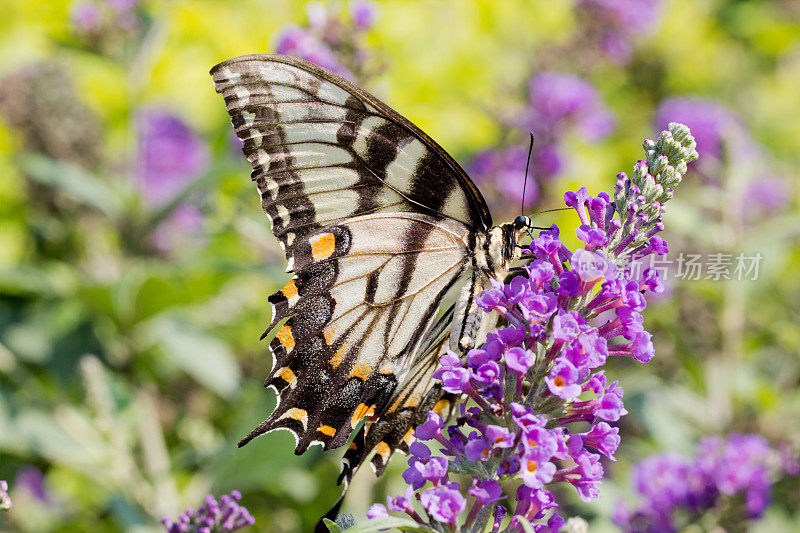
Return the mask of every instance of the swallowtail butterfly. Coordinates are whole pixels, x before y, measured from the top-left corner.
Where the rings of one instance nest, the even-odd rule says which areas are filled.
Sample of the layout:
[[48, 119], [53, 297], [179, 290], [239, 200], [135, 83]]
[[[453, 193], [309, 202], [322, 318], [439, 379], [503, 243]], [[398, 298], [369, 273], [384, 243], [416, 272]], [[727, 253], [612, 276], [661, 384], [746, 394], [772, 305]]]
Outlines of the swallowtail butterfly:
[[[532, 228], [529, 218], [521, 216], [512, 223], [493, 227], [485, 200], [460, 166], [429, 136], [384, 103], [348, 81], [309, 62], [287, 56], [260, 54], [237, 57], [220, 63], [211, 70], [217, 93], [222, 95], [261, 196], [261, 203], [286, 254], [291, 281], [268, 298], [273, 307], [272, 322], [263, 336], [278, 327], [270, 346], [275, 362], [264, 384], [278, 392], [278, 405], [269, 417], [240, 442], [240, 446], [273, 429], [288, 429], [296, 438], [295, 454], [303, 454], [311, 444], [321, 444], [326, 450], [344, 445], [363, 418], [368, 418], [346, 451], [339, 483], [346, 483], [373, 449], [372, 466], [380, 476], [394, 450], [408, 451], [414, 427], [423, 422], [432, 408], [447, 418], [454, 399], [443, 393], [431, 376], [442, 353], [448, 348], [462, 354], [475, 346], [493, 325], [492, 318], [478, 307], [476, 299], [492, 278], [502, 280], [521, 252], [517, 242]], [[440, 315], [436, 313], [446, 291], [460, 284], [456, 303]]]

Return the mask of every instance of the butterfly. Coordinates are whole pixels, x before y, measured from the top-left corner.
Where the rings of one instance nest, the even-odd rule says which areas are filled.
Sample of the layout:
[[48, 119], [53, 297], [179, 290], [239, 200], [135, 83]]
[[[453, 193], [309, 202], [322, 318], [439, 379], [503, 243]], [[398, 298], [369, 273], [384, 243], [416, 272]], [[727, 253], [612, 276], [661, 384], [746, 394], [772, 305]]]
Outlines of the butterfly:
[[[260, 54], [237, 57], [220, 63], [211, 70], [216, 91], [222, 95], [245, 154], [273, 232], [285, 252], [292, 279], [267, 299], [273, 305], [272, 321], [262, 337], [277, 332], [269, 344], [275, 362], [264, 384], [278, 393], [278, 406], [239, 445], [276, 429], [288, 429], [295, 437], [297, 455], [318, 443], [326, 450], [345, 445], [359, 427], [345, 454], [339, 482], [346, 484], [373, 449], [372, 467], [380, 476], [394, 450], [408, 451], [415, 429], [433, 409], [446, 420], [455, 402], [432, 376], [440, 355], [449, 349], [463, 355], [474, 347], [495, 324], [497, 318], [478, 307], [478, 296], [494, 280], [503, 280], [521, 253], [520, 241], [533, 227], [529, 218], [521, 215], [512, 223], [494, 226], [484, 198], [460, 166], [429, 136], [384, 103], [347, 80], [307, 61], [282, 55]], [[438, 313], [447, 292], [458, 288], [455, 303]]]

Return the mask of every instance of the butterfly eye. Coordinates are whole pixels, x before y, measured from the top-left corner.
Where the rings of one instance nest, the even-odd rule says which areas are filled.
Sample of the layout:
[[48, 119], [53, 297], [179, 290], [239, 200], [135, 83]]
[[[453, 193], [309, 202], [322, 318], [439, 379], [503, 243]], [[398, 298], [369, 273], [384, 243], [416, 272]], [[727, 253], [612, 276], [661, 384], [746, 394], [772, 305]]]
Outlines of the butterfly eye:
[[518, 228], [522, 228], [526, 227], [530, 225], [530, 221], [529, 217], [523, 215], [519, 215], [514, 221], [514, 226]]

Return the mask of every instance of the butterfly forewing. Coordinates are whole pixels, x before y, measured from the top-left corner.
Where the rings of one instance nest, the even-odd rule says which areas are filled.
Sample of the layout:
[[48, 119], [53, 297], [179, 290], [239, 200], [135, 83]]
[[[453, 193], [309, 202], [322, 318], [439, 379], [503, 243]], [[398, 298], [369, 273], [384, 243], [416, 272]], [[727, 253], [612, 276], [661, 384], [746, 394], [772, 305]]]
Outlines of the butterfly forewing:
[[264, 209], [272, 221], [274, 233], [291, 257], [289, 248], [294, 240], [322, 226], [367, 213], [412, 211], [454, 219], [473, 229], [485, 229], [491, 220], [485, 203], [463, 171], [437, 144], [412, 124], [380, 101], [342, 78], [304, 61], [286, 57], [265, 54], [238, 57], [224, 62], [211, 69], [216, 90], [223, 95], [237, 135], [242, 140], [244, 153], [253, 166], [252, 178], [257, 182]]

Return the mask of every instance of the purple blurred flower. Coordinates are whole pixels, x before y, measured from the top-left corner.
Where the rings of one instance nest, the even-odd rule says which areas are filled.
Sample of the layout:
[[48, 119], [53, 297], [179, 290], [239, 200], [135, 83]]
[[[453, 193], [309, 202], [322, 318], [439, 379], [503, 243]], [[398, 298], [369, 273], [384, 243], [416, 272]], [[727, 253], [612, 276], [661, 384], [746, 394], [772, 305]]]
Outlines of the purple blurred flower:
[[597, 35], [598, 44], [605, 54], [613, 61], [619, 64], [626, 64], [630, 59], [633, 47], [631, 39], [644, 37], [653, 33], [658, 26], [663, 2], [659, 0], [579, 0], [577, 7], [585, 16], [586, 24], [591, 25], [592, 33]]
[[706, 160], [710, 158], [720, 159], [722, 155], [722, 144], [726, 136], [734, 130], [742, 130], [742, 125], [738, 117], [732, 112], [713, 100], [698, 98], [671, 97], [663, 101], [657, 109], [654, 121], [656, 127], [664, 126], [670, 122], [681, 122], [689, 127], [697, 143], [697, 152]]
[[746, 528], [746, 520], [759, 518], [770, 500], [770, 491], [776, 469], [769, 465], [780, 464], [773, 460], [778, 454], [762, 436], [754, 434], [731, 434], [728, 438], [710, 437], [699, 441], [695, 458], [689, 459], [670, 453], [657, 454], [642, 461], [633, 468], [632, 485], [639, 494], [641, 502], [635, 510], [624, 509], [615, 515], [614, 520], [625, 532], [682, 530], [693, 524], [711, 525], [710, 520], [733, 521]]
[[742, 202], [745, 218], [749, 220], [763, 216], [770, 216], [778, 211], [782, 211], [790, 203], [792, 196], [791, 186], [788, 180], [779, 176], [765, 176], [749, 183], [742, 197]]
[[310, 31], [291, 24], [280, 33], [275, 48], [277, 53], [297, 57], [309, 61], [351, 80], [355, 79], [352, 73], [340, 63], [334, 52], [323, 42]]
[[349, 3], [349, 9], [355, 28], [361, 31], [365, 31], [371, 28], [377, 19], [379, 14], [379, 5], [373, 1], [367, 0], [354, 0]]
[[138, 133], [138, 151], [135, 166], [139, 189], [152, 207], [158, 208], [172, 200], [185, 187], [200, 176], [206, 169], [210, 160], [209, 151], [204, 141], [179, 117], [167, 111], [158, 109], [144, 109], [137, 114], [136, 122]]
[[34, 466], [28, 465], [20, 470], [15, 477], [14, 484], [16, 490], [24, 490], [39, 501], [46, 501], [49, 499], [49, 494], [44, 484], [44, 477], [41, 471]]
[[[522, 201], [525, 170], [525, 165], [527, 161], [527, 149], [520, 146], [513, 146], [505, 149], [488, 150], [478, 153], [467, 168], [469, 175], [483, 188], [496, 191], [504, 199], [515, 199], [515, 208]], [[539, 200], [539, 188], [537, 184], [537, 176], [529, 176], [524, 192], [526, 208], [533, 205]], [[538, 154], [540, 147], [536, 146], [533, 151]], [[534, 155], [534, 161], [538, 155]]]
[[534, 75], [529, 82], [530, 104], [530, 116], [528, 124], [535, 135], [541, 134], [545, 139], [553, 136], [553, 132], [560, 132], [565, 126], [564, 121], [571, 120], [588, 140], [599, 140], [608, 135], [614, 126], [615, 120], [612, 114], [601, 102], [599, 94], [589, 82], [575, 75], [544, 71]]
[[214, 533], [232, 532], [254, 524], [255, 520], [246, 508], [237, 503], [241, 498], [239, 491], [234, 490], [229, 494], [224, 494], [218, 502], [211, 494], [207, 495], [203, 505], [197, 510], [190, 508], [178, 517], [177, 521], [173, 522], [166, 518], [161, 521], [168, 533], [182, 533], [192, 531]]

